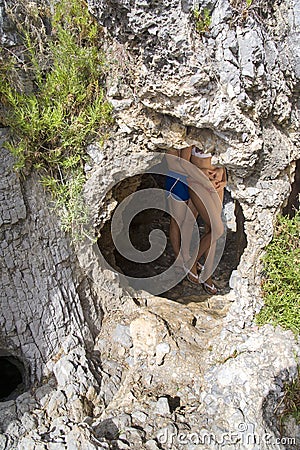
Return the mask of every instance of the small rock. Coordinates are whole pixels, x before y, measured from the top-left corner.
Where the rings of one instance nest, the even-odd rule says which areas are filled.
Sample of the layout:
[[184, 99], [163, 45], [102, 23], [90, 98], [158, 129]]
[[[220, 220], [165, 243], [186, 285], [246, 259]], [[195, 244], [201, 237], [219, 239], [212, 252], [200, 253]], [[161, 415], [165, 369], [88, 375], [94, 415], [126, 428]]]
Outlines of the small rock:
[[129, 327], [118, 323], [113, 333], [112, 337], [114, 341], [119, 343], [123, 346], [127, 348], [131, 348], [132, 346], [132, 340], [130, 335], [130, 331]]
[[124, 438], [132, 444], [132, 448], [140, 448], [144, 439], [145, 435], [144, 431], [136, 428], [134, 427], [127, 427], [125, 431], [121, 436], [120, 434], [120, 438]]
[[66, 448], [65, 444], [63, 443], [53, 443], [49, 442], [47, 445], [47, 448], [50, 450], [65, 450]]
[[114, 441], [114, 444], [116, 444], [116, 448], [122, 450], [130, 449], [130, 445], [127, 444], [121, 440], [116, 440], [118, 441]]
[[94, 426], [94, 431], [97, 437], [101, 438], [112, 439], [116, 439], [120, 432], [120, 430], [116, 425], [112, 418], [109, 418], [104, 420], [98, 424]]
[[157, 402], [156, 404], [155, 411], [158, 414], [163, 416], [171, 414], [170, 413], [169, 403], [167, 397], [160, 397]]
[[36, 403], [35, 399], [32, 396], [29, 392], [26, 392], [17, 397], [16, 402], [16, 404], [18, 415], [20, 415], [31, 410], [32, 408]]
[[131, 414], [133, 419], [134, 419], [142, 423], [146, 422], [148, 415], [141, 411], [136, 411]]
[[56, 417], [60, 415], [62, 410], [64, 410], [66, 405], [66, 398], [63, 392], [64, 391], [57, 390], [59, 391], [53, 391], [53, 393], [50, 398], [49, 402], [46, 409], [47, 409], [47, 414], [51, 417]]
[[159, 446], [158, 448], [156, 441], [152, 439], [148, 441], [145, 444], [147, 450], [159, 450]]
[[91, 144], [87, 146], [86, 151], [87, 153], [96, 164], [100, 164], [103, 160], [104, 158], [104, 154], [101, 150], [99, 145], [95, 144]]
[[7, 447], [6, 446], [8, 438], [7, 437], [5, 434], [0, 434], [0, 450], [5, 450]]
[[164, 361], [165, 355], [169, 353], [170, 351], [170, 347], [168, 343], [161, 342], [163, 343], [159, 343], [156, 347], [156, 364], [158, 365], [162, 365]]
[[65, 386], [69, 384], [70, 380], [75, 373], [75, 368], [73, 364], [67, 357], [63, 357], [54, 365], [53, 370], [59, 386]]
[[0, 422], [2, 431], [6, 431], [6, 428], [11, 422], [12, 421], [17, 418], [16, 404], [14, 400], [10, 400], [12, 401], [1, 402], [0, 413]]
[[6, 429], [6, 433], [13, 436], [19, 437], [25, 434], [26, 431], [20, 420], [12, 420], [14, 421], [10, 422]]
[[37, 427], [37, 421], [35, 417], [27, 412], [25, 412], [21, 418], [21, 422], [26, 431], [30, 431]]
[[18, 450], [27, 450], [31, 449], [38, 450], [45, 450], [49, 449], [48, 445], [43, 443], [37, 443], [35, 439], [31, 437], [25, 437], [19, 442], [17, 447], [7, 447], [7, 450], [9, 449], [13, 449], [18, 448]]
[[53, 386], [52, 386], [48, 383], [40, 387], [35, 391], [34, 395], [36, 399], [41, 405], [41, 406], [45, 406], [48, 400], [50, 395], [53, 390]]
[[113, 418], [112, 420], [113, 422], [119, 430], [122, 429], [124, 429], [131, 426], [131, 416], [128, 414], [124, 414], [126, 413], [122, 414]]
[[125, 360], [130, 367], [133, 367], [134, 365], [134, 357], [130, 356], [125, 359]]

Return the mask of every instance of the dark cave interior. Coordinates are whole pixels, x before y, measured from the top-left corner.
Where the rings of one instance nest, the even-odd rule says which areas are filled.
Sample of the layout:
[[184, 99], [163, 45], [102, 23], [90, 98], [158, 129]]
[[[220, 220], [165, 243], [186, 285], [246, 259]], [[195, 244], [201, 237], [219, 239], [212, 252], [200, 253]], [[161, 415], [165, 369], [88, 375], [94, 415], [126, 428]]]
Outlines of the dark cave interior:
[[[162, 230], [167, 238], [167, 244], [162, 254], [156, 259], [149, 263], [139, 263], [132, 261], [121, 255], [115, 247], [111, 234], [111, 219], [104, 224], [100, 231], [98, 242], [99, 249], [106, 260], [115, 271], [131, 277], [150, 277], [164, 272], [175, 261], [169, 238], [169, 225], [170, 217], [168, 212], [159, 209], [151, 208], [138, 213], [130, 223], [129, 232], [130, 241], [135, 248], [143, 252], [149, 250], [149, 233], [155, 229]], [[229, 205], [232, 212], [230, 221], [234, 222], [234, 230], [227, 227], [225, 249], [220, 262], [215, 272], [214, 277], [222, 295], [230, 291], [228, 283], [232, 271], [237, 267], [241, 256], [247, 244], [244, 228], [244, 218], [242, 209], [238, 202], [231, 199], [230, 191], [225, 191], [224, 205]], [[156, 174], [144, 174], [127, 178], [113, 188], [112, 197], [119, 203], [130, 194], [143, 189], [155, 188], [164, 189], [164, 177]], [[205, 294], [201, 289], [201, 286], [193, 285], [185, 279], [173, 288], [161, 294], [161, 296], [178, 301], [183, 298], [187, 298]], [[200, 217], [196, 220], [200, 231], [205, 227]]]
[[13, 399], [14, 398], [21, 394], [24, 383], [24, 377], [25, 369], [23, 365], [20, 360], [15, 357], [11, 355], [7, 355], [3, 356], [0, 356], [0, 400], [1, 402]]

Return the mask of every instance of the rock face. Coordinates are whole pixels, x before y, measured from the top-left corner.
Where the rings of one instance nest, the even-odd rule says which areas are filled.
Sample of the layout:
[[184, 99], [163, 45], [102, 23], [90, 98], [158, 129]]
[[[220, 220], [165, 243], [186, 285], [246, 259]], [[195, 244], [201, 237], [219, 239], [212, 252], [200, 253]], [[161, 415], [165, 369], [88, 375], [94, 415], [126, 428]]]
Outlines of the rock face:
[[[142, 153], [143, 162], [145, 149], [160, 151], [172, 147], [180, 148], [187, 143], [195, 142], [207, 147], [214, 145], [215, 162], [227, 165], [229, 179], [229, 189], [233, 198], [239, 200], [245, 220], [244, 226], [248, 244], [239, 267], [239, 275], [253, 283], [260, 270], [256, 257], [272, 237], [274, 217], [286, 201], [294, 175], [295, 164], [298, 157], [299, 119], [297, 97], [299, 82], [299, 6], [298, 2], [260, 2], [249, 7], [242, 2], [199, 2], [199, 9], [206, 8], [210, 11], [211, 23], [209, 32], [199, 35], [195, 31], [192, 15], [194, 5], [190, 2], [143, 2], [93, 1], [88, 2], [91, 10], [114, 38], [110, 48], [117, 68], [127, 74], [123, 78], [113, 73], [108, 92], [115, 107], [118, 130], [106, 147]], [[139, 172], [132, 166], [127, 172], [133, 174]]]
[[[52, 219], [52, 215], [49, 203], [41, 186], [34, 177], [21, 185], [21, 181], [13, 170], [13, 159], [9, 152], [2, 147], [1, 184], [1, 256], [2, 260], [1, 295], [1, 344], [25, 361], [28, 366], [27, 383], [41, 378], [46, 363], [52, 355], [59, 351], [62, 342], [70, 333], [78, 338], [79, 342], [88, 344], [93, 341], [92, 330], [100, 327], [101, 317], [101, 308], [97, 307], [92, 328], [88, 326], [89, 315], [93, 315], [91, 309], [93, 301], [88, 282], [81, 272], [75, 255], [71, 251], [69, 241], [61, 232], [56, 219]], [[81, 302], [85, 304], [84, 309]]]
[[[266, 244], [271, 240], [275, 215], [286, 203], [299, 154], [299, 116], [298, 112], [300, 3], [296, 0], [252, 2], [251, 6], [235, 1], [199, 1], [199, 9], [207, 8], [211, 19], [210, 30], [197, 35], [192, 12], [195, 5], [188, 0], [176, 1], [90, 0], [89, 9], [107, 29], [107, 54], [111, 64], [111, 71], [107, 81], [108, 95], [115, 109], [116, 123], [110, 137], [101, 149], [97, 144], [87, 149], [92, 161], [86, 166], [87, 180], [84, 194], [92, 216], [90, 234], [101, 230], [120, 200], [113, 197], [115, 184], [146, 170], [157, 163], [164, 149], [181, 147], [193, 142], [214, 149], [214, 161], [227, 166], [231, 197], [239, 202], [247, 244], [238, 267], [231, 276], [229, 293], [209, 299], [200, 296], [186, 305], [121, 285], [119, 275], [103, 267], [94, 238], [73, 246], [61, 231], [49, 199], [33, 175], [25, 181], [14, 174], [12, 157], [5, 149], [1, 150], [1, 348], [25, 363], [24, 381], [26, 392], [0, 403], [0, 449], [85, 449], [118, 448], [151, 449], [287, 448], [295, 443], [280, 438], [274, 412], [282, 394], [282, 382], [295, 376], [299, 345], [290, 332], [268, 326], [258, 328], [253, 325], [253, 316], [263, 303], [260, 293], [260, 257]], [[1, 43], [14, 46], [14, 36], [0, 1], [2, 16]], [[300, 434], [292, 423], [285, 439], [294, 439]], [[139, 187], [128, 182], [128, 194]]]

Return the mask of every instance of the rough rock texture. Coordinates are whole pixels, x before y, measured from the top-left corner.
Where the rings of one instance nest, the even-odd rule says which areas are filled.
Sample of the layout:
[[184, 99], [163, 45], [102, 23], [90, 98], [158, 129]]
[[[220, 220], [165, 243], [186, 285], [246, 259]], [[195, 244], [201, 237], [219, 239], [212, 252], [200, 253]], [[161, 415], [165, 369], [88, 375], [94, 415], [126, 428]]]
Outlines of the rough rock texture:
[[69, 240], [60, 231], [58, 222], [51, 212], [49, 201], [36, 177], [22, 183], [13, 169], [13, 159], [9, 152], [2, 147], [1, 184], [1, 278], [1, 344], [29, 364], [28, 378], [32, 381], [41, 378], [45, 364], [51, 356], [59, 351], [62, 342], [70, 333], [77, 337], [82, 344], [92, 342], [93, 329], [100, 328], [101, 316], [101, 308], [97, 306], [97, 311], [94, 315], [93, 327], [88, 325], [95, 309], [89, 283], [80, 270], [75, 255], [70, 248]]
[[[25, 362], [28, 390], [16, 398], [0, 403], [0, 449], [148, 449], [279, 449], [299, 447], [299, 430], [290, 422], [285, 439], [298, 439], [297, 444], [280, 438], [274, 413], [281, 399], [283, 382], [295, 376], [299, 345], [290, 332], [268, 326], [258, 328], [253, 325], [254, 314], [261, 307], [259, 258], [272, 236], [274, 217], [286, 202], [294, 175], [295, 162], [299, 157], [299, 117], [298, 112], [300, 3], [296, 0], [267, 2], [254, 0], [250, 9], [241, 2], [217, 1], [199, 3], [211, 11], [211, 31], [197, 35], [192, 21], [192, 1], [90, 0], [89, 8], [107, 29], [107, 51], [112, 69], [108, 83], [108, 95], [115, 109], [116, 124], [110, 138], [102, 148], [95, 144], [87, 150], [92, 160], [86, 167], [87, 181], [84, 193], [92, 215], [92, 227], [100, 229], [110, 217], [119, 200], [114, 199], [112, 189], [115, 183], [144, 171], [160, 159], [156, 153], [173, 146], [178, 148], [192, 142], [215, 147], [215, 160], [228, 168], [230, 193], [242, 208], [247, 245], [237, 269], [230, 278], [230, 293], [186, 305], [133, 290], [120, 284], [118, 274], [103, 269], [94, 239], [78, 244], [75, 249], [63, 234], [47, 197], [34, 175], [27, 180], [19, 179], [12, 169], [13, 161], [7, 151], [1, 149], [1, 346]], [[3, 12], [4, 6], [1, 1], [1, 43], [12, 46], [15, 37]]]
[[[211, 27], [209, 32], [200, 37], [195, 31], [191, 13], [193, 6], [191, 2], [170, 2], [90, 1], [91, 10], [115, 38], [110, 46], [115, 69], [108, 84], [111, 100], [116, 109], [117, 131], [107, 146], [110, 152], [140, 152], [144, 163], [145, 148], [158, 151], [171, 147], [180, 147], [186, 143], [196, 142], [208, 146], [215, 145], [215, 161], [226, 165], [229, 175], [229, 187], [232, 197], [239, 200], [245, 220], [244, 226], [248, 243], [238, 272], [232, 280], [232, 287], [239, 290], [250, 281], [252, 294], [259, 283], [260, 266], [257, 262], [257, 256], [272, 237], [274, 217], [286, 201], [294, 175], [295, 162], [299, 157], [298, 141], [299, 135], [298, 91], [299, 87], [299, 2], [260, 2], [247, 10], [246, 5], [227, 2], [200, 2], [199, 7], [208, 7], [211, 11]], [[242, 318], [252, 320], [253, 309], [243, 310]], [[138, 173], [134, 162], [123, 175]], [[92, 174], [90, 184], [98, 184], [98, 169]], [[262, 305], [258, 296], [251, 295], [250, 303], [258, 299], [258, 309]]]

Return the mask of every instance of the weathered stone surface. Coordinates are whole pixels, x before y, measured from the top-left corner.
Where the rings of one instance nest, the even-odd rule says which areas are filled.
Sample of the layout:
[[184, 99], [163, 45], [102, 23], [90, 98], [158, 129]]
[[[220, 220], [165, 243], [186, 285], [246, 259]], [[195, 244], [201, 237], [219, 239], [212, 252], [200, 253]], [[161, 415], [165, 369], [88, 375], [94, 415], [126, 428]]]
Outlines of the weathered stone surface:
[[[12, 450], [129, 448], [136, 449], [220, 449], [246, 449], [245, 439], [250, 436], [253, 449], [266, 450], [271, 446], [264, 439], [268, 434], [273, 448], [283, 449], [285, 444], [275, 441], [278, 436], [274, 415], [285, 381], [296, 375], [296, 356], [300, 348], [291, 333], [269, 326], [258, 328], [253, 325], [253, 316], [263, 304], [260, 292], [260, 255], [272, 237], [274, 217], [286, 201], [294, 174], [295, 162], [299, 157], [299, 116], [296, 97], [299, 87], [299, 1], [261, 3], [261, 9], [243, 12], [230, 1], [201, 1], [198, 5], [211, 11], [211, 30], [201, 36], [196, 34], [192, 21], [193, 2], [169, 0], [165, 2], [122, 0], [89, 0], [90, 8], [111, 34], [106, 47], [113, 63], [107, 81], [108, 95], [115, 109], [115, 124], [110, 137], [100, 150], [98, 143], [88, 148], [89, 159], [84, 196], [91, 213], [91, 229], [101, 230], [118, 204], [112, 189], [117, 182], [143, 172], [161, 158], [154, 152], [195, 143], [214, 151], [214, 162], [227, 165], [229, 180], [228, 187], [233, 198], [238, 200], [244, 215], [247, 244], [239, 265], [230, 278], [230, 293], [212, 298], [191, 297], [183, 304], [137, 291], [119, 283], [119, 274], [103, 269], [96, 244], [90, 240], [72, 247], [60, 228], [49, 198], [38, 183], [35, 173], [25, 181], [12, 171], [13, 159], [6, 150], [2, 150], [0, 174], [1, 278], [1, 345], [28, 363], [28, 379], [39, 383], [15, 400], [0, 404], [1, 429], [0, 448]], [[15, 40], [1, 4], [1, 42], [10, 46]], [[137, 180], [124, 189], [122, 199], [141, 183]], [[285, 433], [300, 435], [297, 427], [291, 423]], [[234, 442], [224, 441], [224, 436], [233, 436]]]
[[[3, 265], [1, 298], [2, 306], [0, 317], [3, 332], [2, 343], [9, 339], [7, 347], [30, 364], [31, 379], [40, 378], [45, 363], [53, 353], [57, 352], [61, 343], [70, 332], [81, 342], [91, 340], [91, 331], [83, 322], [90, 305], [95, 315], [95, 327], [101, 318], [101, 309], [96, 310], [89, 292], [81, 292], [82, 277], [79, 270], [75, 276], [76, 261], [68, 240], [61, 233], [58, 222], [53, 215], [49, 202], [36, 178], [31, 179], [26, 185], [20, 186], [20, 182], [13, 170], [13, 161], [7, 150], [1, 149], [3, 157], [2, 163], [1, 190], [3, 197], [1, 204], [3, 208], [1, 233], [3, 237], [1, 245], [1, 256]], [[85, 304], [85, 312], [80, 305], [80, 296]], [[27, 208], [23, 199], [26, 198]]]

